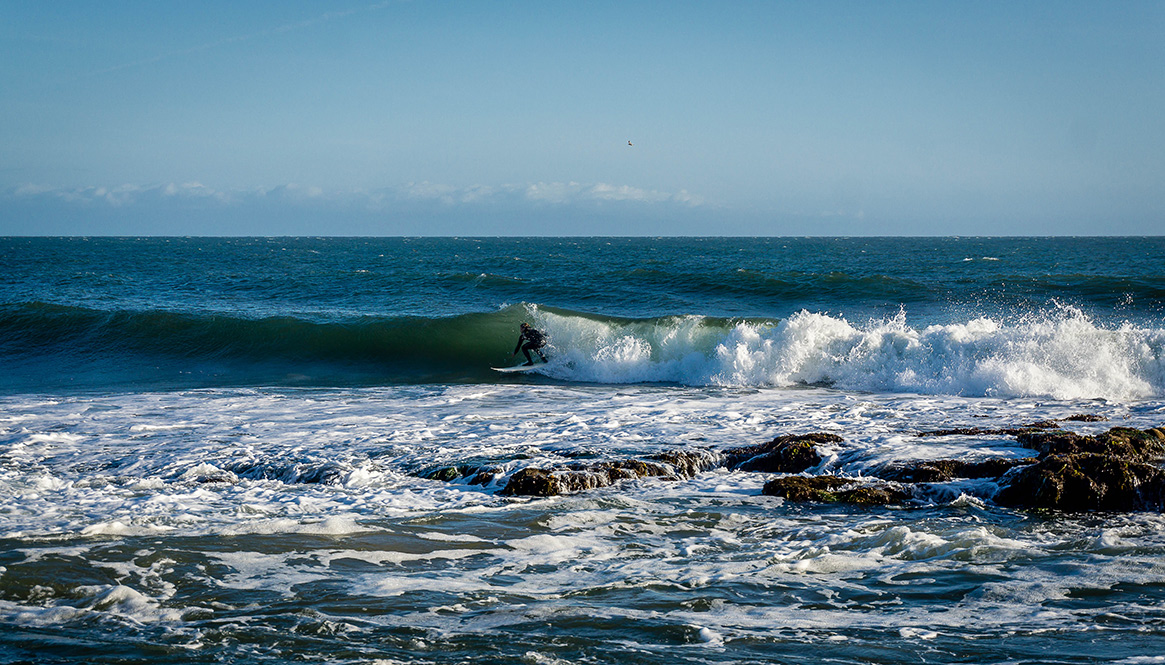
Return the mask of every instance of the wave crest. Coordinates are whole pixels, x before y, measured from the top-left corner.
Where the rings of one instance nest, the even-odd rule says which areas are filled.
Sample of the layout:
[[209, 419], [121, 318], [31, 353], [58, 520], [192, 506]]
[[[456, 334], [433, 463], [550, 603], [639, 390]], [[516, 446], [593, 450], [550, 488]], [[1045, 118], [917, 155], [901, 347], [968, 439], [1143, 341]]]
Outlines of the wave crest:
[[980, 317], [950, 324], [911, 327], [903, 310], [892, 318], [856, 325], [841, 317], [804, 310], [786, 319], [730, 319], [685, 315], [638, 319], [617, 318], [528, 304], [511, 305], [495, 311], [448, 317], [368, 317], [324, 323], [293, 317], [259, 319], [159, 311], [105, 311], [32, 303], [0, 306], [0, 357], [9, 369], [0, 384], [25, 388], [55, 384], [250, 385], [279, 383], [333, 385], [528, 380], [494, 373], [488, 368], [510, 363], [519, 321], [530, 320], [549, 335], [551, 362], [535, 371], [560, 381], [620, 384], [647, 383], [749, 387], [821, 385], [847, 390], [978, 396], [1129, 400], [1165, 395], [1165, 328], [1100, 326], [1080, 311], [1067, 306], [1013, 320]]
[[758, 386], [825, 385], [851, 390], [1010, 397], [1045, 396], [1061, 399], [1129, 399], [1161, 395], [1165, 386], [1165, 330], [1137, 328], [1127, 324], [1115, 329], [1099, 327], [1079, 310], [1066, 308], [1008, 323], [986, 317], [920, 329], [909, 326], [904, 311], [893, 318], [857, 326], [838, 316], [802, 311], [783, 321], [725, 321], [692, 316], [637, 322], [603, 322], [546, 314], [541, 316], [564, 360], [547, 368], [546, 373], [561, 379], [609, 383], [670, 382], [691, 385]]

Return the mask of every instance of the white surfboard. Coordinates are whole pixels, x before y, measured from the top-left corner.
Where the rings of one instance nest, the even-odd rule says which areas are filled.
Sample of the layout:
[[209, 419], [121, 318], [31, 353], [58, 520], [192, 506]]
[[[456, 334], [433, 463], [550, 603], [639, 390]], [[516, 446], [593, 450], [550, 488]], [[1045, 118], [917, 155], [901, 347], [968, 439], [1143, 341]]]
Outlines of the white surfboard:
[[501, 367], [492, 367], [493, 370], [504, 373], [527, 372], [540, 366], [538, 364], [530, 365], [523, 365], [525, 364], [516, 366], [500, 368]]

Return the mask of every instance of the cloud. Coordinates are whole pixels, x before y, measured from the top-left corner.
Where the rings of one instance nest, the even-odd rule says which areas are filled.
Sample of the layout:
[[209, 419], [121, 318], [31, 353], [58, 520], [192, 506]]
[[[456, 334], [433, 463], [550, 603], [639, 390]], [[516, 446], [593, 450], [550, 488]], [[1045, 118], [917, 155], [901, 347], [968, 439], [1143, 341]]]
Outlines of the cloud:
[[705, 205], [702, 199], [684, 190], [671, 192], [605, 183], [543, 182], [522, 184], [458, 186], [427, 181], [367, 190], [335, 190], [293, 183], [261, 188], [217, 188], [198, 182], [72, 187], [52, 187], [30, 184], [0, 189], [0, 235], [212, 235], [353, 234], [372, 235], [485, 234], [546, 233], [549, 227], [559, 234], [630, 233], [638, 223], [646, 233], [657, 234], [663, 221], [691, 216]]
[[0, 201], [43, 200], [50, 199], [77, 205], [122, 207], [159, 201], [216, 203], [224, 206], [269, 203], [315, 204], [382, 209], [398, 205], [430, 203], [448, 207], [529, 206], [592, 206], [610, 204], [676, 205], [689, 208], [704, 205], [703, 199], [682, 189], [675, 193], [607, 183], [549, 182], [496, 186], [482, 185], [458, 186], [424, 181], [394, 187], [369, 190], [326, 190], [320, 187], [292, 183], [266, 188], [215, 189], [198, 182], [63, 188], [26, 184], [0, 191]]

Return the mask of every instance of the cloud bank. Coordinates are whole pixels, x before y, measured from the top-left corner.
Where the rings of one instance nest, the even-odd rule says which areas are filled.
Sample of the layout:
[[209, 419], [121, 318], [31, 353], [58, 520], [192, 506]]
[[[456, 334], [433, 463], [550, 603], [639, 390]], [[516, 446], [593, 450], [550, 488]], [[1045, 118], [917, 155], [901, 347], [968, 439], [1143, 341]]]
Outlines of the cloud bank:
[[315, 234], [332, 235], [424, 235], [449, 233], [454, 226], [465, 228], [467, 222], [475, 222], [482, 235], [525, 233], [575, 235], [635, 233], [624, 224], [630, 220], [643, 225], [642, 233], [659, 234], [659, 222], [690, 216], [697, 209], [710, 207], [702, 198], [684, 190], [671, 192], [605, 183], [545, 182], [497, 186], [479, 185], [461, 186], [426, 181], [370, 190], [329, 190], [315, 186], [288, 184], [264, 188], [217, 189], [197, 182], [138, 185], [63, 187], [24, 185], [0, 189], [0, 235], [177, 235], [194, 234], [251, 235]]

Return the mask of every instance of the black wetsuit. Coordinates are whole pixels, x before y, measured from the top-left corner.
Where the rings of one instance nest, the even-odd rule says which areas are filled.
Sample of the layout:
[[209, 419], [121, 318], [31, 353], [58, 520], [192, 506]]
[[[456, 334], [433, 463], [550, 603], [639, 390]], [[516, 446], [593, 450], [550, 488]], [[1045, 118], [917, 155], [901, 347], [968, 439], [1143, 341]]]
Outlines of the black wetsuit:
[[528, 365], [533, 365], [533, 360], [530, 351], [534, 350], [543, 362], [547, 362], [546, 357], [540, 349], [546, 344], [545, 337], [541, 332], [531, 327], [523, 329], [520, 335], [514, 353], [515, 355], [520, 349], [524, 354]]

